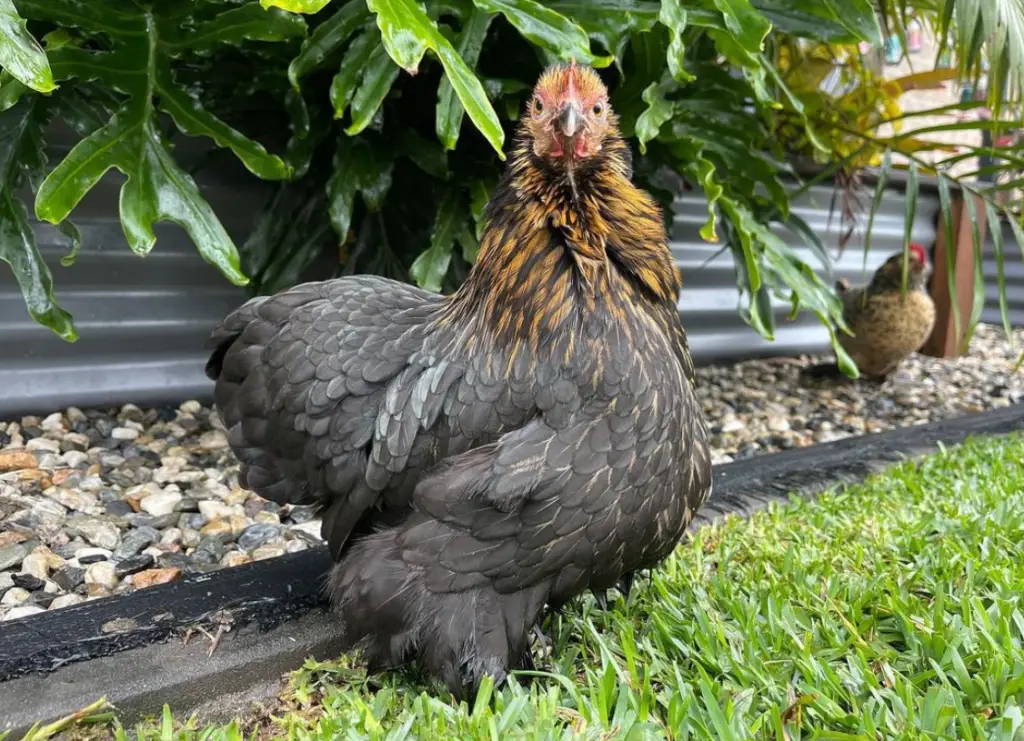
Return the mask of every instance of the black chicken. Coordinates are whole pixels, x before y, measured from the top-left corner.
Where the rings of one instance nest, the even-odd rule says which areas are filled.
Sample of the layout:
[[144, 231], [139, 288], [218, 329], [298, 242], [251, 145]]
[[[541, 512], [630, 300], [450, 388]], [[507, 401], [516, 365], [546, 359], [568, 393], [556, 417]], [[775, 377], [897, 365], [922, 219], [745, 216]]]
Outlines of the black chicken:
[[669, 254], [661, 212], [648, 194], [631, 184], [631, 158], [600, 80], [592, 70], [574, 65], [552, 67], [543, 74], [526, 109], [506, 172], [490, 203], [478, 261], [462, 288], [447, 298], [379, 277], [355, 276], [297, 286], [274, 296], [254, 298], [230, 315], [212, 335], [207, 374], [216, 381], [215, 397], [246, 487], [278, 503], [315, 504], [323, 516], [322, 532], [336, 561], [330, 589], [348, 647], [361, 647], [372, 668], [393, 667], [417, 657], [459, 697], [474, 691], [485, 673], [500, 682], [510, 670], [529, 663], [529, 637], [546, 604], [556, 608], [588, 588], [599, 594], [668, 557], [712, 487], [705, 421], [695, 395], [694, 371], [677, 309], [679, 278]]

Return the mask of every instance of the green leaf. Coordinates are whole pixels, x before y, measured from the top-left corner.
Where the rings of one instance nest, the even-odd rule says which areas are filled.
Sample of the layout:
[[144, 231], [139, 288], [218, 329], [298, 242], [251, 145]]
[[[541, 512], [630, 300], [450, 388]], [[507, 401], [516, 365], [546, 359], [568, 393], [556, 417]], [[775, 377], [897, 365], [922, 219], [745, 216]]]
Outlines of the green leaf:
[[[358, 134], [365, 130], [373, 121], [384, 100], [398, 76], [399, 69], [389, 56], [387, 51], [383, 45], [374, 45], [370, 49], [359, 86], [352, 96], [351, 107], [352, 122], [345, 130], [350, 136]], [[344, 95], [340, 93], [332, 99], [344, 101]]]
[[546, 6], [568, 18], [572, 19], [584, 29], [590, 37], [599, 41], [616, 59], [621, 66], [625, 48], [631, 36], [646, 34], [655, 26], [659, 15], [659, 3], [645, 0], [552, 0], [545, 3]]
[[395, 154], [406, 157], [424, 172], [440, 180], [447, 180], [451, 174], [448, 168], [448, 154], [436, 141], [425, 139], [411, 129], [405, 129], [399, 134], [394, 150]]
[[708, 219], [700, 230], [701, 237], [711, 243], [717, 243], [719, 239], [716, 231], [717, 203], [724, 193], [723, 187], [719, 184], [715, 177], [716, 172], [713, 164], [698, 153], [693, 162], [692, 171], [700, 185], [707, 200]]
[[477, 7], [489, 13], [501, 13], [530, 42], [552, 53], [557, 58], [567, 62], [571, 59], [597, 67], [605, 67], [611, 63], [613, 57], [601, 57], [591, 54], [589, 38], [585, 30], [568, 18], [534, 0], [473, 0]]
[[0, 112], [4, 111], [15, 105], [21, 98], [24, 95], [30, 91], [31, 89], [5, 71], [0, 72]]
[[147, 255], [157, 241], [152, 226], [159, 221], [170, 221], [181, 226], [189, 235], [206, 261], [217, 267], [235, 285], [245, 285], [249, 280], [241, 272], [236, 247], [202, 196], [194, 181], [171, 157], [167, 144], [156, 126], [149, 102], [136, 100], [75, 146], [42, 182], [36, 195], [36, 217], [57, 225], [64, 220], [92, 187], [113, 167], [128, 177], [121, 189], [120, 206], [121, 221], [130, 248], [138, 255]]
[[[333, 248], [337, 250], [339, 240], [329, 222], [321, 216], [327, 209], [327, 195], [320, 179], [316, 177], [306, 177], [277, 185], [268, 205], [262, 208], [253, 229], [242, 248], [246, 269], [253, 277], [252, 288], [259, 293], [272, 294], [296, 284], [312, 262]], [[316, 174], [321, 175], [319, 166]]]
[[974, 294], [971, 314], [967, 329], [964, 336], [961, 348], [961, 354], [966, 354], [975, 330], [984, 310], [986, 295], [985, 279], [983, 272], [983, 258], [982, 251], [983, 241], [981, 231], [978, 224], [978, 216], [975, 200], [977, 196], [972, 190], [964, 189], [964, 203], [971, 227], [972, 247], [975, 259], [974, 286]]
[[53, 91], [56, 87], [45, 52], [27, 30], [25, 21], [19, 14], [12, 0], [0, 0], [0, 65], [22, 84], [39, 92], [46, 93]]
[[832, 257], [816, 232], [805, 220], [791, 212], [785, 224], [800, 236], [808, 247], [826, 270], [827, 274], [831, 277], [834, 271], [834, 267]]
[[722, 12], [727, 29], [739, 43], [743, 49], [749, 53], [755, 54], [763, 51], [764, 40], [770, 30], [771, 25], [763, 15], [753, 8], [749, 0], [713, 0], [715, 7]]
[[882, 45], [884, 41], [874, 3], [869, 0], [826, 0], [823, 4], [845, 28], [849, 29], [858, 39], [863, 39], [874, 45]]
[[239, 44], [245, 41], [277, 42], [306, 36], [306, 23], [301, 17], [273, 8], [265, 10], [255, 3], [248, 3], [222, 12], [213, 18], [186, 30], [171, 26], [165, 29], [161, 40], [168, 49], [179, 49], [194, 52], [207, 52], [225, 44]]
[[379, 209], [391, 186], [392, 181], [393, 159], [386, 153], [380, 151], [363, 138], [352, 138], [339, 136], [333, 162], [333, 171], [327, 185], [327, 192], [331, 222], [338, 236], [344, 241], [350, 228], [355, 204], [355, 196], [359, 194], [367, 208], [375, 211]]
[[434, 225], [429, 249], [420, 254], [411, 267], [410, 275], [420, 287], [433, 292], [440, 292], [443, 279], [448, 271], [456, 239], [460, 229], [465, 226], [465, 204], [457, 192], [453, 190], [447, 193], [441, 202]]
[[368, 0], [368, 6], [377, 16], [377, 22], [387, 52], [397, 64], [411, 73], [415, 73], [426, 49], [431, 49], [439, 59], [455, 92], [474, 124], [504, 160], [503, 145], [504, 133], [496, 113], [488, 100], [483, 85], [418, 3], [413, 0]]
[[260, 0], [260, 5], [264, 8], [269, 8], [274, 7], [295, 13], [306, 14], [313, 14], [317, 13], [329, 4], [332, 0]]
[[[451, 150], [455, 148], [462, 125], [465, 109], [456, 94], [449, 78], [445, 75], [439, 86], [436, 119], [436, 134], [446, 150]], [[470, 15], [460, 33], [456, 50], [470, 68], [475, 68], [493, 16], [476, 8]]]
[[740, 249], [746, 274], [746, 291], [753, 295], [760, 289], [762, 282], [758, 256], [756, 252], [756, 243], [753, 239], [758, 225], [747, 208], [727, 198], [721, 198], [720, 202], [723, 209], [729, 217], [737, 238], [737, 245]]
[[916, 161], [911, 161], [908, 170], [905, 205], [905, 226], [903, 240], [903, 254], [901, 276], [901, 290], [906, 291], [909, 273], [909, 248], [916, 212], [917, 202], [919, 194], [919, 177]]
[[862, 270], [866, 272], [869, 252], [870, 252], [874, 221], [885, 192], [885, 187], [891, 170], [892, 158], [891, 150], [887, 149], [883, 155], [882, 162], [877, 177], [876, 185], [870, 209], [864, 238], [863, 261]]
[[948, 184], [946, 177], [940, 175], [938, 179], [938, 188], [940, 204], [940, 213], [942, 221], [944, 237], [948, 295], [953, 313], [955, 337], [961, 338], [962, 323], [956, 281], [955, 259], [956, 246], [953, 222], [953, 207]]
[[635, 126], [635, 133], [641, 153], [646, 154], [646, 144], [659, 136], [662, 125], [672, 118], [674, 111], [674, 105], [666, 99], [666, 95], [677, 87], [675, 80], [667, 74], [660, 82], [649, 85], [642, 94], [642, 99], [647, 106], [637, 119]]
[[882, 33], [874, 7], [870, 0], [809, 0], [805, 1], [783, 0], [753, 0], [753, 6], [767, 18], [779, 31], [830, 43], [849, 43], [864, 40], [876, 45], [883, 44]]
[[282, 180], [291, 177], [291, 168], [278, 156], [269, 154], [263, 146], [245, 136], [206, 110], [195, 95], [177, 85], [171, 77], [170, 69], [157, 67], [155, 90], [159, 96], [159, 107], [173, 118], [179, 129], [187, 135], [208, 137], [220, 146], [231, 150], [249, 171], [263, 179], [270, 180]]
[[208, 110], [194, 88], [187, 88], [174, 76], [183, 72], [178, 60], [190, 56], [203, 58], [225, 46], [248, 40], [270, 41], [294, 38], [304, 32], [305, 22], [278, 11], [264, 12], [253, 3], [232, 4], [216, 14], [204, 3], [204, 13], [191, 17], [172, 2], [143, 7], [109, 0], [19, 0], [19, 7], [27, 17], [53, 21], [75, 28], [82, 45], [66, 44], [50, 50], [51, 68], [58, 79], [76, 78], [76, 91], [90, 80], [102, 83], [87, 88], [120, 94], [113, 100], [91, 99], [91, 125], [79, 128], [85, 136], [42, 183], [36, 197], [36, 216], [59, 224], [109, 169], [119, 169], [128, 179], [121, 187], [120, 216], [129, 245], [137, 254], [147, 254], [155, 244], [154, 224], [163, 220], [179, 223], [192, 238], [201, 255], [235, 283], [245, 284], [236, 248], [190, 176], [175, 162], [160, 123], [160, 112], [169, 113], [179, 129], [189, 135], [209, 138], [217, 145], [230, 149], [251, 172], [268, 179], [283, 179], [292, 175], [290, 166]]
[[[288, 77], [293, 88], [298, 89], [301, 78], [321, 66], [330, 58], [339, 52], [341, 48], [356, 31], [366, 23], [370, 16], [370, 12], [363, 0], [353, 0], [345, 4], [326, 21], [316, 27], [303, 43], [299, 53], [290, 63], [288, 69]], [[357, 67], [350, 73], [354, 74], [362, 68]]]
[[[474, 234], [478, 241], [482, 236], [485, 224], [485, 216], [486, 208], [490, 200], [495, 186], [495, 182], [490, 180], [477, 180], [472, 183], [471, 188], [470, 208], [472, 217], [474, 222]], [[1022, 249], [1024, 249], [1024, 242], [1022, 242]]]
[[34, 320], [49, 328], [64, 340], [74, 342], [78, 337], [71, 316], [56, 302], [51, 273], [39, 251], [25, 205], [14, 195], [25, 182], [30, 171], [41, 172], [46, 163], [43, 133], [47, 120], [43, 101], [29, 97], [0, 114], [0, 261], [6, 262], [11, 268], [20, 288], [28, 311]]
[[[339, 119], [343, 117], [369, 67], [370, 58], [376, 50], [381, 49], [379, 32], [375, 27], [358, 36], [348, 48], [338, 71], [332, 80], [329, 94], [334, 113], [334, 118]], [[397, 67], [392, 63], [385, 69], [390, 73], [394, 67], [394, 76], [392, 80], [397, 77]], [[385, 53], [384, 59], [390, 62]]]
[[1008, 340], [1012, 340], [1012, 331], [1009, 316], [1008, 300], [1006, 289], [1005, 262], [1005, 250], [1002, 229], [1002, 223], [994, 205], [990, 200], [986, 199], [985, 204], [987, 220], [993, 244], [997, 270], [997, 279], [998, 299], [1001, 317], [1005, 333]]
[[683, 36], [687, 23], [687, 11], [682, 7], [681, 0], [663, 0], [658, 20], [670, 30], [670, 42], [667, 53], [667, 61], [669, 70], [673, 78], [681, 82], [687, 82], [694, 79], [693, 75], [687, 72], [684, 67], [685, 47]]

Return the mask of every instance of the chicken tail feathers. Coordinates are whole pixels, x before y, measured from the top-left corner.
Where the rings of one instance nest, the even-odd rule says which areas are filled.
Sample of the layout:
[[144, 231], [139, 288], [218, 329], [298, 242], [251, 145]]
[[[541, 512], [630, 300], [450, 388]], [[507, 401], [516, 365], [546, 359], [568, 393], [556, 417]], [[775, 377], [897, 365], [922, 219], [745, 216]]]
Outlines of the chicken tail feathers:
[[211, 334], [206, 343], [207, 348], [212, 351], [205, 367], [205, 372], [208, 378], [215, 381], [219, 379], [223, 371], [223, 367], [226, 354], [248, 325], [258, 318], [260, 307], [270, 298], [265, 296], [251, 299], [228, 315], [222, 322]]
[[395, 668], [411, 660], [420, 659], [431, 674], [442, 679], [457, 699], [472, 700], [485, 674], [499, 684], [516, 668], [531, 667], [530, 635], [544, 607], [549, 587], [546, 582], [510, 594], [500, 593], [487, 581], [459, 591], [434, 592], [428, 588], [426, 569], [405, 562], [399, 540], [402, 527], [370, 535], [357, 542], [334, 569], [330, 585], [333, 604], [342, 621], [346, 651], [359, 647], [371, 671]]

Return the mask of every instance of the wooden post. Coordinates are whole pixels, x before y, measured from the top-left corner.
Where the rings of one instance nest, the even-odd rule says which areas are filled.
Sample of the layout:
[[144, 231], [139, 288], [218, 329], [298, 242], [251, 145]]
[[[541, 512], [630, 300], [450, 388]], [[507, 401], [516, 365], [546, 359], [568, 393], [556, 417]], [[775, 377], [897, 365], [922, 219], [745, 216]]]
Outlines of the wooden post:
[[[943, 218], [940, 212], [937, 218], [937, 236], [930, 292], [936, 307], [936, 323], [932, 334], [921, 350], [922, 354], [944, 358], [959, 357], [962, 342], [971, 314], [974, 298], [974, 274], [975, 270], [972, 231], [969, 213], [964, 203], [962, 193], [951, 197], [953, 236], [953, 245], [947, 245]], [[986, 228], [986, 213], [983, 202], [975, 195], [975, 211], [977, 215], [979, 232], [984, 236]], [[955, 297], [951, 297], [948, 289], [947, 250], [952, 248], [955, 284]], [[953, 307], [954, 299], [959, 308], [961, 323], [959, 336], [956, 331]]]

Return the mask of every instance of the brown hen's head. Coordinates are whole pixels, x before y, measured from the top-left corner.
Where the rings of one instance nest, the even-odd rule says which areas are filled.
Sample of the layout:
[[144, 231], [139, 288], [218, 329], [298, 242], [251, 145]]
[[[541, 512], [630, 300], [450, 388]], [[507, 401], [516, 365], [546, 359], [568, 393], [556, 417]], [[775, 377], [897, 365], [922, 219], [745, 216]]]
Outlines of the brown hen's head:
[[537, 83], [523, 118], [524, 130], [531, 140], [534, 153], [553, 165], [571, 168], [574, 164], [590, 159], [602, 150], [606, 136], [617, 133], [617, 119], [611, 111], [608, 101], [608, 91], [595, 71], [573, 61], [566, 65], [553, 65], [544, 72]]
[[[908, 250], [908, 290], [922, 290], [925, 286], [929, 272], [929, 265], [926, 251], [919, 243], [910, 243]], [[890, 289], [900, 287], [902, 283], [903, 259], [903, 253], [899, 252], [893, 255], [878, 269], [872, 282], [873, 287]]]

